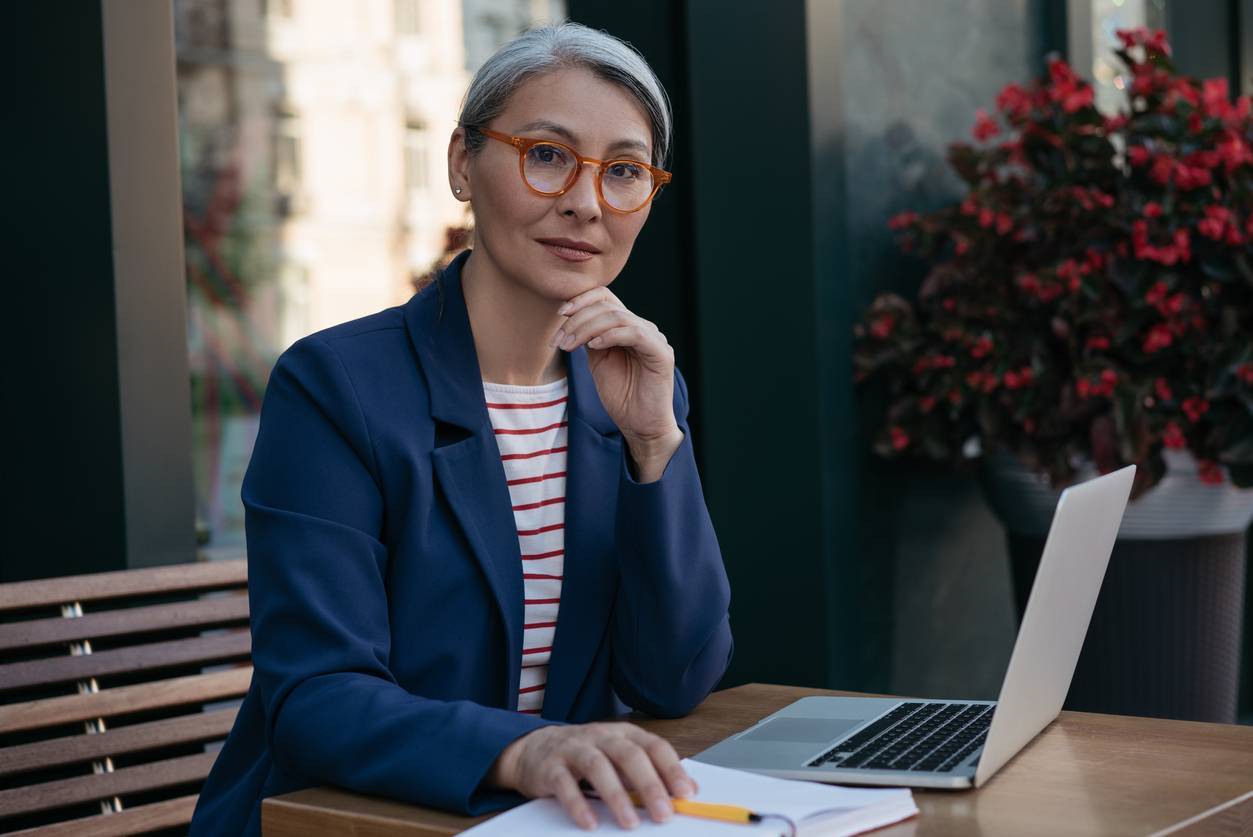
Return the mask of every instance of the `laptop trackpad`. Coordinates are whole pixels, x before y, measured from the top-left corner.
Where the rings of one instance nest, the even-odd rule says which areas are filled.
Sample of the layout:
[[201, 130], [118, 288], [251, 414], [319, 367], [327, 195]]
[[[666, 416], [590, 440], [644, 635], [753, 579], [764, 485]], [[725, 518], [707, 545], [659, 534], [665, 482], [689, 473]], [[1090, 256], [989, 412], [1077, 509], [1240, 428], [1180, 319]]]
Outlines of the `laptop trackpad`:
[[744, 741], [812, 742], [817, 743], [833, 740], [864, 721], [864, 719], [845, 719], [785, 717], [771, 720], [739, 738]]

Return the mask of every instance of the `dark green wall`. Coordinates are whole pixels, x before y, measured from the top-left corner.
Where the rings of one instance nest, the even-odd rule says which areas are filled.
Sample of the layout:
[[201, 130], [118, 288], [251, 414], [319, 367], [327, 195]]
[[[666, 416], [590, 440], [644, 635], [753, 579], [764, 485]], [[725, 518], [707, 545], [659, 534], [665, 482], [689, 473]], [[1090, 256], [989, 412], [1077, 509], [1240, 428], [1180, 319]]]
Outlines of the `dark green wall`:
[[0, 582], [126, 567], [117, 335], [114, 311], [113, 260], [101, 12], [98, 2], [7, 4], [6, 13], [14, 73], [8, 90], [16, 97], [6, 133], [15, 146], [7, 158], [17, 183], [16, 192], [3, 202], [8, 256], [6, 285], [17, 292], [19, 302], [11, 318], [20, 336], [6, 366], [17, 377], [4, 401], [16, 423], [9, 442], [18, 464], [10, 474], [17, 501], [0, 567]]

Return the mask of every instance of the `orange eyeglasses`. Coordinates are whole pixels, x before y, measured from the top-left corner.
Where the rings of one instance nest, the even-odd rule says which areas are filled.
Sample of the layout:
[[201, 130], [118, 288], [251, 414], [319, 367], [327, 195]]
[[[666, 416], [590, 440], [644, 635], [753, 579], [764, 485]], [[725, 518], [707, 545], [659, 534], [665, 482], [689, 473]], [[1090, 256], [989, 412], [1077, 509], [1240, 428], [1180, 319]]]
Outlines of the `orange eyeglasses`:
[[596, 192], [601, 203], [614, 212], [628, 214], [642, 209], [673, 176], [667, 171], [633, 159], [617, 159], [606, 161], [582, 156], [569, 146], [555, 141], [514, 136], [481, 127], [472, 128], [490, 138], [512, 145], [518, 151], [520, 176], [531, 191], [544, 197], [557, 197], [567, 192], [574, 185], [585, 165], [596, 165]]

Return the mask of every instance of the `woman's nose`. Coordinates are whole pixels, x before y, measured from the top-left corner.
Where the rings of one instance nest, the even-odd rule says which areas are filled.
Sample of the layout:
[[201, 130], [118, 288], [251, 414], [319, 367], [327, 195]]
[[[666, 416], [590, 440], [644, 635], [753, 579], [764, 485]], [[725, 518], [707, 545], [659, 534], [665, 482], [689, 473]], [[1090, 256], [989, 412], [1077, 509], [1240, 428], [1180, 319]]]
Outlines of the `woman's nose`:
[[580, 173], [569, 190], [558, 198], [559, 203], [558, 210], [563, 216], [572, 214], [582, 220], [592, 220], [599, 217], [602, 211], [596, 188], [597, 167], [590, 163], [583, 163]]

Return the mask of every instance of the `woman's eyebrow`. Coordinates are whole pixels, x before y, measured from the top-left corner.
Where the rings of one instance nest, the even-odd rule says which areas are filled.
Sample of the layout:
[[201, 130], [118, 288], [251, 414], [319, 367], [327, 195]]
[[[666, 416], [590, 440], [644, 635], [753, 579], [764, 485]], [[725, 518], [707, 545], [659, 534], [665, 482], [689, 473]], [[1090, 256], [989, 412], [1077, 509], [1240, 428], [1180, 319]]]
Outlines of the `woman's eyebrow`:
[[[579, 143], [578, 138], [574, 133], [560, 124], [545, 120], [538, 120], [525, 124], [517, 129], [517, 133], [525, 133], [535, 131], [542, 131], [555, 134], [561, 137], [573, 146], [577, 147]], [[629, 139], [620, 139], [609, 146], [610, 153], [626, 149], [632, 149], [637, 150], [646, 156], [649, 150], [647, 145], [639, 140]]]

